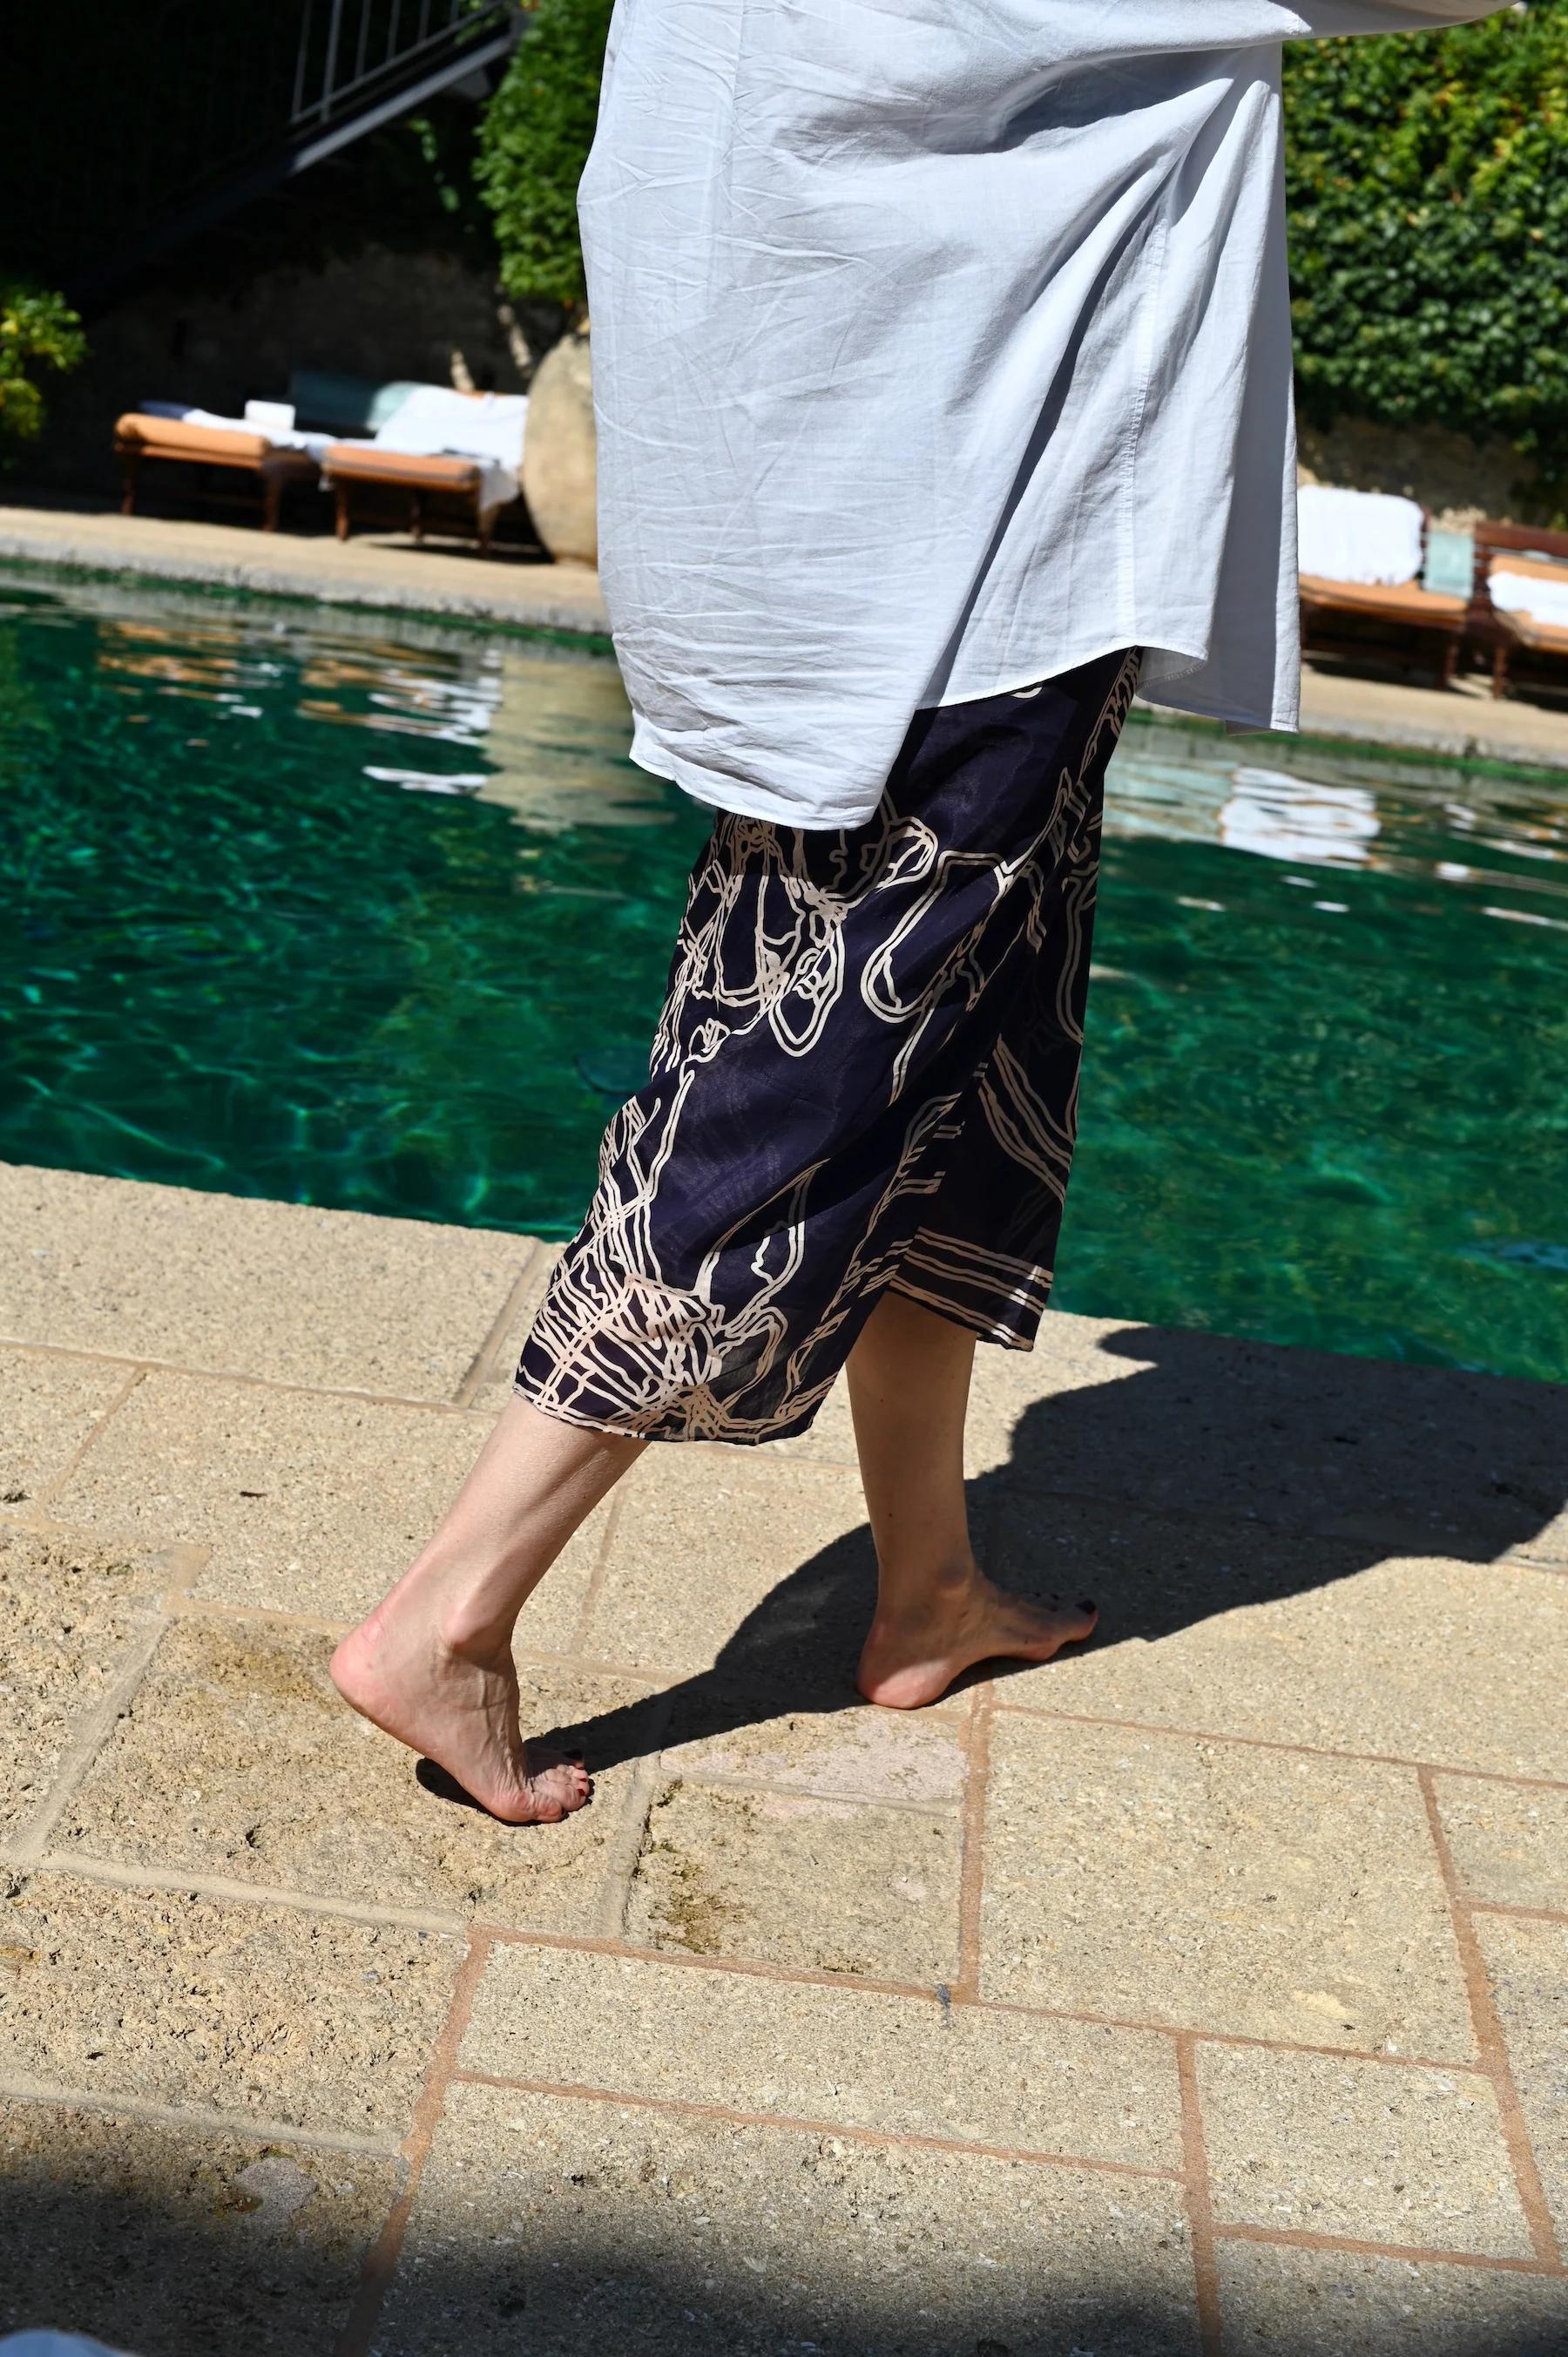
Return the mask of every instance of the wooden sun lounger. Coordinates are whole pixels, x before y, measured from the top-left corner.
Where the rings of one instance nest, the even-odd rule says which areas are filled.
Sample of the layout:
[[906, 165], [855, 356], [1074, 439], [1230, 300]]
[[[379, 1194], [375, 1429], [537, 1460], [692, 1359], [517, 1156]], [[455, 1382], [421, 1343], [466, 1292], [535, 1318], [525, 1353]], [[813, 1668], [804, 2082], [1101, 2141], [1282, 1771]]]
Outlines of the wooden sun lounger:
[[292, 482], [316, 482], [318, 472], [316, 461], [302, 450], [277, 446], [259, 432], [214, 428], [134, 412], [120, 416], [114, 429], [114, 449], [120, 460], [124, 481], [122, 512], [128, 516], [134, 512], [139, 468], [146, 458], [250, 472], [261, 479], [263, 531], [276, 530], [283, 490]]
[[479, 503], [484, 470], [478, 462], [452, 456], [427, 456], [399, 453], [370, 443], [345, 442], [330, 445], [324, 456], [323, 471], [335, 494], [337, 538], [346, 541], [351, 529], [350, 499], [355, 486], [378, 486], [408, 496], [411, 535], [417, 544], [423, 537], [425, 521], [424, 500], [432, 494], [447, 496], [472, 506], [480, 554], [489, 554], [496, 509], [484, 510]]
[[1465, 597], [1423, 590], [1417, 579], [1393, 586], [1351, 583], [1303, 575], [1300, 583], [1304, 639], [1328, 651], [1353, 655], [1371, 652], [1374, 642], [1369, 638], [1335, 627], [1341, 617], [1385, 623], [1412, 635], [1434, 663], [1438, 686], [1446, 688], [1453, 680], [1471, 605]]
[[[1469, 619], [1470, 641], [1490, 653], [1492, 694], [1498, 698], [1509, 694], [1514, 662], [1519, 656], [1541, 660], [1547, 667], [1568, 666], [1568, 629], [1535, 621], [1529, 614], [1498, 609], [1493, 606], [1487, 586], [1494, 569], [1559, 582], [1568, 581], [1568, 533], [1484, 521], [1477, 526], [1477, 586]], [[1568, 686], [1567, 668], [1562, 683]]]

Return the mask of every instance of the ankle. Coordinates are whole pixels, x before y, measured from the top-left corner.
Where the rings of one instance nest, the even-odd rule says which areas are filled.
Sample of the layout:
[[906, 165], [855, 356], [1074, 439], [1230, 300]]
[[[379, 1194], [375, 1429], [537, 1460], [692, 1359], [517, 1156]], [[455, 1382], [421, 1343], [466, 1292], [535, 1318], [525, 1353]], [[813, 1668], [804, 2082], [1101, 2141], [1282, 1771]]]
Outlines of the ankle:
[[434, 1633], [438, 1651], [455, 1659], [482, 1665], [510, 1653], [517, 1615], [513, 1612], [499, 1615], [477, 1600], [457, 1598], [437, 1615]]
[[879, 1588], [875, 1618], [878, 1625], [901, 1624], [947, 1617], [968, 1599], [981, 1581], [981, 1573], [973, 1556], [966, 1552], [962, 1556], [948, 1556], [936, 1563], [879, 1566]]

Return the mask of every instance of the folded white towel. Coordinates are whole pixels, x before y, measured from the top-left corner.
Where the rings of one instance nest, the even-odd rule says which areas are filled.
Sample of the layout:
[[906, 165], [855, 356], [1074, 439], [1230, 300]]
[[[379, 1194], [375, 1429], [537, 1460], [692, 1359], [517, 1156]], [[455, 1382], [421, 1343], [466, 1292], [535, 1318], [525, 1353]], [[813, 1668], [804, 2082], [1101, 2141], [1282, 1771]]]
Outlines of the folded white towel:
[[1568, 568], [1561, 581], [1497, 570], [1491, 573], [1488, 585], [1492, 603], [1499, 611], [1521, 613], [1544, 627], [1568, 630]]
[[1346, 583], [1394, 586], [1413, 582], [1421, 567], [1423, 512], [1417, 502], [1399, 497], [1318, 486], [1303, 486], [1298, 492], [1299, 565], [1301, 573]]

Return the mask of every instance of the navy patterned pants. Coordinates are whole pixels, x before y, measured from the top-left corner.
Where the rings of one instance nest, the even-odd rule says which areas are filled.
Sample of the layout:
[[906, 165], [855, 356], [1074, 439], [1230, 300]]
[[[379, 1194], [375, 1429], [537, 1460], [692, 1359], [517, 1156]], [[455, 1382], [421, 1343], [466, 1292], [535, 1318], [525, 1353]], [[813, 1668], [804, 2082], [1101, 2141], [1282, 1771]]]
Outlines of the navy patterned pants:
[[1103, 774], [1136, 684], [1137, 656], [1118, 652], [1026, 691], [918, 713], [875, 817], [858, 828], [804, 831], [722, 813], [694, 868], [647, 1082], [611, 1121], [587, 1221], [558, 1263], [519, 1364], [516, 1389], [542, 1411], [568, 1423], [650, 1438], [764, 1442], [807, 1427], [878, 1298], [890, 1287], [997, 1343], [1030, 1348], [1047, 1297], [1073, 1146], [1099, 850]]

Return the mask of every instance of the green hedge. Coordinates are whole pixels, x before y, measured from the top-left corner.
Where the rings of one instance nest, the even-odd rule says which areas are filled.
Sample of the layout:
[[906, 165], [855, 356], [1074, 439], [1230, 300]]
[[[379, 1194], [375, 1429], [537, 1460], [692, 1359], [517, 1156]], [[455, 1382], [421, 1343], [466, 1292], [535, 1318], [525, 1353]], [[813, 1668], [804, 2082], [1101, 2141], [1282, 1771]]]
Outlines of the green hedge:
[[1558, 471], [1568, 436], [1568, 0], [1534, 0], [1530, 7], [1437, 35], [1292, 45], [1286, 59], [1287, 173], [1298, 383], [1303, 414], [1321, 425], [1347, 414], [1398, 425], [1430, 420], [1470, 433], [1498, 431]]
[[486, 113], [475, 178], [493, 216], [503, 288], [513, 297], [551, 299], [575, 310], [585, 297], [576, 220], [576, 188], [594, 134], [612, 0], [537, 0], [528, 31]]

